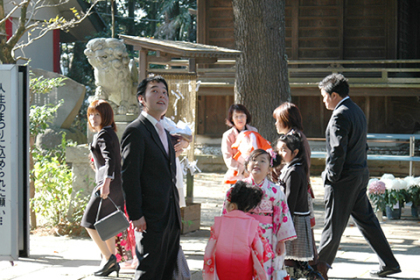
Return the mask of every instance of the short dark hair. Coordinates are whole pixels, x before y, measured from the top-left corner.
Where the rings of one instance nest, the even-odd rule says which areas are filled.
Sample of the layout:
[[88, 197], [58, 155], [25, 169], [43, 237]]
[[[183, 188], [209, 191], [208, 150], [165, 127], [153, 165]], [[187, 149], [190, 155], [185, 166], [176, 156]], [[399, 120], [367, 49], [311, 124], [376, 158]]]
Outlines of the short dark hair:
[[318, 85], [319, 89], [323, 90], [329, 94], [331, 95], [335, 91], [339, 96], [343, 98], [349, 95], [349, 88], [348, 79], [347, 79], [341, 74], [334, 73], [324, 78]]
[[252, 120], [251, 115], [245, 106], [240, 104], [233, 104], [229, 107], [228, 114], [226, 121], [226, 124], [231, 127], [234, 126], [233, 117], [233, 115], [234, 111], [241, 112], [243, 112], [246, 116], [247, 119], [246, 124], [249, 124], [251, 121]]
[[[101, 126], [100, 124], [101, 129], [106, 126], [111, 126], [111, 127], [114, 131], [118, 131], [114, 120], [114, 114], [113, 110], [111, 106], [107, 101], [103, 100], [94, 100], [89, 106], [87, 110], [87, 116], [89, 121], [89, 115], [94, 113], [97, 112], [100, 114], [101, 118]], [[95, 130], [94, 129], [91, 125], [91, 124], [88, 120], [88, 124], [91, 130]]]
[[229, 196], [230, 203], [234, 203], [238, 206], [238, 210], [245, 212], [248, 212], [253, 209], [259, 205], [262, 199], [263, 195], [263, 191], [258, 187], [254, 187], [242, 181], [238, 181], [234, 186]]
[[299, 108], [294, 104], [289, 102], [284, 102], [278, 107], [273, 111], [273, 117], [277, 120], [275, 121], [280, 121], [285, 127], [294, 128], [299, 129], [297, 130], [303, 131], [302, 118]]
[[[139, 84], [137, 88], [137, 100], [140, 95], [144, 96], [147, 88], [147, 85], [151, 82], [163, 83], [166, 87], [168, 91], [168, 85], [166, 81], [162, 76], [158, 75], [150, 74], [147, 78], [143, 79]], [[169, 92], [168, 95], [169, 97]]]

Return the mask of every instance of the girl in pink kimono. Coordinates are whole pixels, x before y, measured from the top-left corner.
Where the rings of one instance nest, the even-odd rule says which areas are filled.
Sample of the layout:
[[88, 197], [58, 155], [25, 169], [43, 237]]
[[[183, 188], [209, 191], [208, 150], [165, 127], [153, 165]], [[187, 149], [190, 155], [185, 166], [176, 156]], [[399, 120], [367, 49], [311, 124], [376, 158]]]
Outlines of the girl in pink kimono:
[[246, 213], [253, 209], [260, 203], [263, 193], [259, 188], [252, 187], [243, 182], [237, 182], [232, 189], [227, 207], [227, 214], [220, 217], [215, 217], [215, 223], [211, 230], [211, 236], [205, 250], [204, 259], [203, 280], [213, 280], [217, 279], [224, 280], [248, 280], [257, 279], [262, 280], [267, 279], [266, 274], [263, 267], [263, 263], [273, 257], [273, 253], [268, 243], [262, 236], [261, 230], [259, 228], [259, 222]]
[[[246, 165], [251, 177], [243, 180], [246, 182], [261, 189], [264, 194], [260, 205], [251, 211], [252, 217], [258, 220], [264, 236], [267, 239], [276, 255], [274, 259], [271, 259], [264, 263], [264, 267], [267, 274], [267, 279], [275, 279], [283, 280], [287, 273], [284, 268], [285, 248], [285, 241], [296, 239], [296, 234], [284, 193], [277, 185], [270, 181], [267, 177], [270, 173], [273, 166], [277, 166], [281, 163], [280, 159], [276, 160], [277, 156], [273, 159], [269, 152], [261, 149], [257, 149], [251, 153]], [[223, 213], [227, 213], [226, 208], [232, 188], [228, 190], [224, 206]]]

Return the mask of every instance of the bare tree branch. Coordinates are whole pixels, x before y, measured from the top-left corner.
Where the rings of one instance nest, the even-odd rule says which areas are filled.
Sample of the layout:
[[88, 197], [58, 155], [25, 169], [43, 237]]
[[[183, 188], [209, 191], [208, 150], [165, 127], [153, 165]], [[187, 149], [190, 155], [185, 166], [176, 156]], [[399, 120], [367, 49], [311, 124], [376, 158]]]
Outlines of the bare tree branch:
[[[74, 14], [70, 20], [58, 15], [48, 21], [34, 21], [33, 18], [41, 9], [48, 9], [55, 8], [68, 3], [70, 0], [22, 0], [20, 3], [12, 2], [14, 6], [9, 13], [0, 20], [0, 26], [4, 25], [7, 19], [9, 18], [20, 9], [20, 15], [17, 27], [9, 39], [0, 41], [0, 60], [4, 63], [16, 63], [16, 59], [24, 59], [24, 57], [19, 57], [15, 58], [15, 51], [19, 49], [23, 50], [27, 46], [43, 37], [50, 31], [60, 29], [65, 31], [76, 26], [89, 16], [97, 3], [105, 0], [93, 0], [91, 5], [85, 13], [78, 11], [73, 8], [70, 9]], [[26, 43], [20, 41], [25, 33], [28, 33], [28, 40]]]
[[19, 49], [21, 49], [40, 39], [45, 36], [48, 32], [56, 29], [67, 30], [74, 27], [78, 24], [82, 22], [85, 18], [89, 16], [94, 6], [98, 1], [97, 1], [88, 9], [86, 13], [80, 13], [79, 19], [74, 18], [69, 21], [56, 21], [52, 23], [48, 23], [46, 27], [38, 27], [41, 22], [37, 22], [25, 28], [25, 32], [30, 30], [34, 32], [35, 31], [41, 32], [33, 38], [31, 38], [27, 41], [29, 42], [16, 44], [15, 45], [12, 50], [14, 52]]
[[29, 1], [31, 0], [25, 0], [18, 4], [15, 3], [17, 2], [12, 2], [15, 6], [4, 18], [0, 20], [0, 25], [4, 23], [5, 21], [11, 17], [14, 12]]

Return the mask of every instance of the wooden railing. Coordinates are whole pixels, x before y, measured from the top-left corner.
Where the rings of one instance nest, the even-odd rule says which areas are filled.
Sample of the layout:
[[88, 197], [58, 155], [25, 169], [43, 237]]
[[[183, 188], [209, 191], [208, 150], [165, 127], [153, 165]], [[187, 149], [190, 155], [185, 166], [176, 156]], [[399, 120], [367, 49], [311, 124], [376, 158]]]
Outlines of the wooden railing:
[[[350, 82], [353, 86], [370, 88], [373, 87], [395, 87], [420, 88], [420, 59], [397, 59], [393, 60], [288, 60], [288, 71], [290, 87], [313, 87], [317, 85], [322, 78], [332, 73], [343, 73], [347, 78], [351, 78]], [[220, 59], [213, 65], [219, 65], [224, 67], [216, 68], [197, 68], [198, 78], [202, 81], [202, 85], [213, 86], [233, 86], [235, 77], [235, 60], [226, 60]], [[173, 71], [176, 69], [171, 69], [172, 66], [185, 66], [184, 69], [177, 68], [176, 71], [188, 71], [188, 60], [171, 60], [173, 61], [158, 63], [167, 65], [167, 71]]]
[[359, 87], [406, 87], [415, 88], [420, 87], [420, 59], [406, 59], [404, 60], [297, 60], [288, 62], [289, 81], [291, 87], [311, 87], [316, 86], [320, 79], [331, 73], [343, 73], [347, 78], [351, 78], [350, 83]]

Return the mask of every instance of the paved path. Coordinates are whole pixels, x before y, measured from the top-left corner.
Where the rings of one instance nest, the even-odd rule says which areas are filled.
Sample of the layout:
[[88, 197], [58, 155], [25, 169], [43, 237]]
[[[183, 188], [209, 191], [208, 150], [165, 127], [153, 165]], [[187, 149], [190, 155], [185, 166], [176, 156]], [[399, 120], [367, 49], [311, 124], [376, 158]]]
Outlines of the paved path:
[[[31, 254], [29, 258], [21, 258], [12, 265], [8, 262], [0, 261], [0, 280], [13, 279], [38, 279], [73, 280], [80, 279], [87, 280], [100, 279], [131, 279], [133, 271], [121, 271], [119, 278], [113, 273], [111, 277], [93, 277], [91, 273], [99, 267], [99, 251], [91, 240], [86, 238], [77, 238], [31, 235]], [[203, 252], [209, 236], [209, 229], [212, 224], [215, 215], [219, 215], [226, 187], [221, 184], [222, 174], [203, 173], [195, 176], [194, 202], [201, 203], [202, 215], [201, 230], [186, 234], [181, 237], [181, 241], [192, 275], [192, 280], [202, 279], [201, 274]], [[420, 280], [420, 221], [411, 217], [410, 208], [405, 208], [402, 219], [389, 221], [385, 217], [382, 227], [402, 268], [403, 272], [387, 279], [415, 279]], [[330, 279], [376, 279], [369, 276], [369, 271], [378, 267], [378, 262], [376, 256], [369, 247], [358, 230], [350, 221], [342, 240], [333, 268], [329, 273]], [[317, 222], [315, 230], [315, 239], [319, 241], [322, 228], [323, 212], [323, 191], [319, 177], [312, 177], [312, 183], [316, 194], [315, 211]]]

